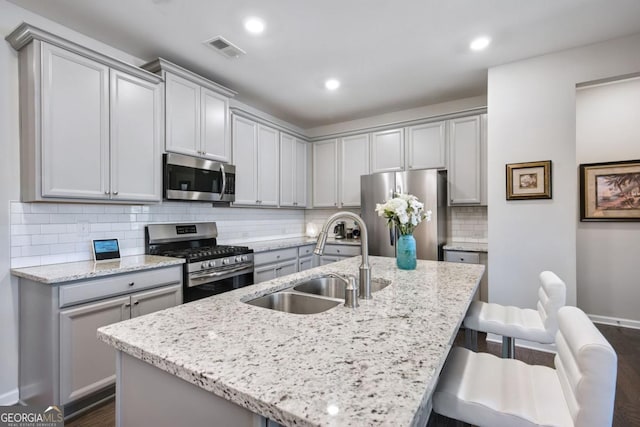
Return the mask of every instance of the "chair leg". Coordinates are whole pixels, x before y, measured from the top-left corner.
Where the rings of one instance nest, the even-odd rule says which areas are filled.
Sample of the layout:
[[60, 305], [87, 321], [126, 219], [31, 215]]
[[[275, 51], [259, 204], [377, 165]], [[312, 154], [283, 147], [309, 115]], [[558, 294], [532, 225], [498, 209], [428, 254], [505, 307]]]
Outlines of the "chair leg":
[[470, 328], [465, 328], [465, 347], [475, 352], [479, 351], [478, 350], [478, 343], [477, 341], [478, 333], [476, 330], [468, 329]]
[[502, 358], [515, 358], [515, 339], [512, 337], [503, 336], [502, 343]]

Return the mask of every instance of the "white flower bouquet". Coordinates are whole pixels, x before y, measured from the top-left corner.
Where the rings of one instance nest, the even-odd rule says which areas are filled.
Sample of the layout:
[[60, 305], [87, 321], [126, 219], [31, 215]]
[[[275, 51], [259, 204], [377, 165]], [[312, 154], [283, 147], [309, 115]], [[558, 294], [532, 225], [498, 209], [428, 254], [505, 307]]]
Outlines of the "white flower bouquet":
[[416, 196], [408, 194], [398, 194], [394, 197], [383, 204], [376, 204], [376, 211], [378, 215], [387, 219], [388, 226], [391, 228], [397, 227], [401, 235], [412, 235], [415, 228], [424, 220], [431, 221], [432, 210], [424, 211], [424, 204], [419, 201]]

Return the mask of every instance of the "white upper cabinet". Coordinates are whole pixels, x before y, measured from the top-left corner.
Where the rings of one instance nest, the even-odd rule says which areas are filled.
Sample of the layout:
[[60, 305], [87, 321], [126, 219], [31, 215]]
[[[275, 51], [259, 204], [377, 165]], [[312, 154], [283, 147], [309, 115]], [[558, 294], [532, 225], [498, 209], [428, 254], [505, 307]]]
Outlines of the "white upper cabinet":
[[307, 144], [304, 142], [288, 134], [282, 133], [280, 135], [280, 201], [279, 205], [285, 207], [306, 207], [307, 165]]
[[453, 205], [462, 204], [482, 204], [482, 174], [485, 167], [482, 163], [483, 159], [483, 153], [481, 115], [453, 119], [449, 121], [449, 152], [450, 150], [448, 177], [449, 183], [449, 204]]
[[160, 146], [162, 127], [160, 86], [112, 69], [110, 86], [111, 98], [111, 127], [110, 187], [112, 200], [157, 201], [161, 199], [161, 153]]
[[224, 162], [231, 162], [231, 147], [229, 117], [229, 100], [228, 98], [206, 88], [201, 88], [201, 137], [203, 156], [209, 158]]
[[190, 155], [200, 155], [202, 152], [200, 142], [200, 86], [186, 79], [167, 73], [165, 79], [166, 107], [166, 150], [172, 152]]
[[236, 191], [234, 204], [245, 205], [258, 205], [257, 175], [258, 164], [257, 163], [257, 133], [258, 127], [257, 123], [239, 116], [234, 115], [232, 120], [233, 126], [233, 149], [235, 160], [236, 176], [235, 189]]
[[261, 206], [278, 206], [279, 182], [279, 131], [266, 126], [258, 125], [257, 157], [258, 167], [257, 181], [258, 197], [258, 204]]
[[161, 78], [148, 72], [42, 31], [27, 24], [23, 24], [6, 38], [19, 52], [21, 135], [21, 192], [23, 201], [80, 201], [159, 202], [161, 198], [161, 162], [159, 145], [162, 139]]
[[356, 207], [360, 206], [361, 191], [360, 190], [360, 176], [369, 174], [369, 134], [351, 136], [342, 138], [340, 145], [340, 172], [339, 177], [340, 197], [340, 207]]
[[421, 169], [442, 168], [447, 168], [446, 141], [446, 121], [430, 123], [413, 126], [406, 128], [406, 147], [405, 170]]
[[295, 178], [295, 207], [307, 207], [308, 181], [309, 183], [308, 174], [308, 167], [309, 163], [308, 150], [308, 145], [306, 142], [296, 139], [296, 145]]
[[236, 170], [236, 190], [235, 205], [277, 206], [279, 191], [279, 150], [280, 140], [278, 131], [240, 116], [234, 115], [232, 120], [233, 126], [233, 148]]
[[338, 207], [338, 184], [337, 180], [338, 162], [338, 143], [337, 139], [318, 142], [313, 143], [313, 207]]
[[231, 148], [229, 102], [229, 98], [235, 96], [234, 92], [181, 67], [163, 59], [159, 59], [147, 64], [142, 67], [165, 77], [165, 92], [166, 128], [165, 147], [166, 151], [195, 156], [223, 162], [231, 162]]
[[405, 162], [404, 157], [404, 129], [393, 129], [371, 133], [371, 173], [397, 171], [403, 170]]
[[[109, 67], [80, 55], [48, 44], [42, 44], [42, 125], [41, 129], [42, 151], [42, 197], [109, 199]], [[21, 106], [25, 107], [29, 101], [23, 98]]]

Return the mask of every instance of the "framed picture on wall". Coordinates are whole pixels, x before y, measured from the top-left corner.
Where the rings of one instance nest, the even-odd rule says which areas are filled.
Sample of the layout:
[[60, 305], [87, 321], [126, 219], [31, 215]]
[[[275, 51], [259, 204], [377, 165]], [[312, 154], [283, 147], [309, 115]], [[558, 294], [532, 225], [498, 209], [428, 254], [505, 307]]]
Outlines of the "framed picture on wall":
[[579, 165], [580, 183], [580, 201], [581, 221], [640, 221], [640, 160], [631, 160], [614, 162], [585, 164]]
[[542, 161], [506, 164], [506, 181], [507, 185], [506, 198], [508, 200], [552, 199], [551, 184], [551, 160]]

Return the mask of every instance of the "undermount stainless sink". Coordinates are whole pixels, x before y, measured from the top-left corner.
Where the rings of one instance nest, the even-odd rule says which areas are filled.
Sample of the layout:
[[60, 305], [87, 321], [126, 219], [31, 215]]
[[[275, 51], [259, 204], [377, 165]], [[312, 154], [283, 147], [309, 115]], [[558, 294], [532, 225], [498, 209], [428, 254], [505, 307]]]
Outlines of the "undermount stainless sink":
[[289, 313], [300, 314], [314, 314], [326, 311], [340, 304], [341, 301], [333, 300], [289, 292], [284, 291], [266, 295], [246, 302], [248, 304], [256, 306]]
[[[345, 282], [339, 278], [329, 276], [325, 276], [307, 280], [292, 287], [295, 291], [318, 295], [334, 298], [344, 299], [345, 291]], [[381, 279], [371, 279], [371, 291], [374, 292], [382, 290], [391, 283], [390, 281]]]

